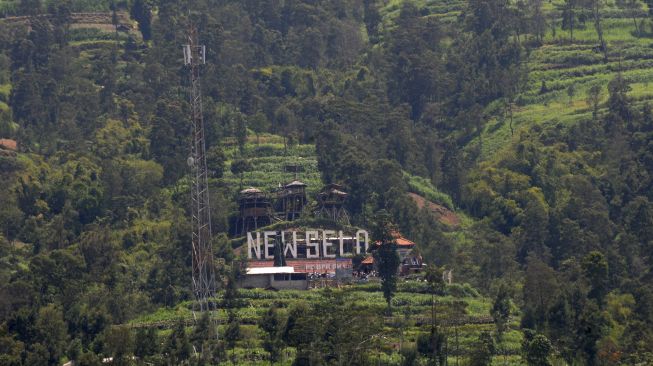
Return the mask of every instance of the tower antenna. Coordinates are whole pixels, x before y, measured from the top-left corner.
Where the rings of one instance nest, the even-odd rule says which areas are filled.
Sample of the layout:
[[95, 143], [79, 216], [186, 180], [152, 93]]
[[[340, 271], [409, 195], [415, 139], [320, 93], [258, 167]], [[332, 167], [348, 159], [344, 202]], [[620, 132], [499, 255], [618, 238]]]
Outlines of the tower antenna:
[[213, 259], [210, 205], [206, 151], [200, 76], [200, 67], [206, 63], [206, 47], [199, 44], [197, 28], [192, 21], [189, 14], [189, 28], [187, 42], [183, 47], [184, 64], [190, 70], [190, 98], [192, 127], [191, 150], [191, 155], [188, 160], [191, 171], [191, 199], [192, 231], [192, 280], [193, 290], [197, 305], [195, 309], [201, 312], [216, 310], [214, 299], [216, 288], [216, 283]]

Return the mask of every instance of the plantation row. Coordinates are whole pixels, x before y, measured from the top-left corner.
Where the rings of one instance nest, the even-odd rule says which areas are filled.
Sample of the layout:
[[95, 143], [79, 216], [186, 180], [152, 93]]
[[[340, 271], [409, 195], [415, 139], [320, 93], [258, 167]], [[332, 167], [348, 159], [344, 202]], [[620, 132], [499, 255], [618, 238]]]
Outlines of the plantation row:
[[[266, 333], [262, 323], [271, 308], [275, 308], [281, 321], [280, 328], [282, 334], [289, 316], [298, 309], [323, 302], [334, 292], [343, 294], [350, 302], [351, 312], [362, 312], [372, 314], [383, 313], [387, 306], [377, 282], [367, 284], [356, 285], [337, 290], [328, 289], [304, 291], [285, 290], [279, 291], [268, 291], [260, 289], [240, 289], [236, 307], [224, 308], [213, 314], [218, 324], [218, 337], [233, 334], [233, 319], [238, 321], [238, 332], [234, 347], [226, 351], [232, 361], [238, 364], [249, 365], [270, 364], [269, 354], [265, 349]], [[419, 336], [429, 333], [431, 325], [432, 299], [425, 282], [406, 281], [399, 283], [398, 292], [393, 300], [393, 316], [385, 317], [379, 333], [379, 340], [371, 358], [377, 359], [385, 365], [400, 365], [404, 358], [403, 354], [416, 349]], [[481, 297], [470, 286], [453, 284], [443, 290], [452, 294], [435, 298], [436, 321], [441, 332], [446, 335], [449, 357], [451, 362], [464, 360], [474, 349], [481, 333], [494, 331], [494, 324], [490, 314], [491, 302]], [[157, 336], [162, 345], [181, 321], [190, 337], [194, 330], [190, 302], [183, 302], [172, 308], [160, 309], [156, 312], [133, 320], [130, 324], [130, 328], [137, 329], [153, 327], [158, 328]], [[517, 362], [523, 336], [517, 331], [518, 319], [514, 318], [510, 323], [510, 329], [503, 336], [498, 346], [497, 359], [511, 363]], [[274, 365], [289, 365], [298, 351], [293, 347], [285, 345], [282, 352], [284, 356]], [[222, 292], [215, 301], [222, 302]], [[326, 319], [329, 314], [322, 314]]]

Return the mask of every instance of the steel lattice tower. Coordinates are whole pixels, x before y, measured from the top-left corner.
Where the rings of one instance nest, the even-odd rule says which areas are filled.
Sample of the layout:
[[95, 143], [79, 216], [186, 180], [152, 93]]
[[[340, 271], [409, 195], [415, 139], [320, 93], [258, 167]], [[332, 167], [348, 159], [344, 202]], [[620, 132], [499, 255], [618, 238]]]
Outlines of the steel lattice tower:
[[188, 44], [183, 46], [184, 56], [184, 64], [190, 69], [190, 97], [192, 126], [192, 137], [191, 156], [188, 160], [191, 171], [191, 204], [193, 233], [192, 234], [192, 273], [193, 291], [201, 312], [214, 310], [212, 304], [216, 289], [216, 283], [211, 242], [212, 238], [207, 164], [200, 77], [200, 67], [205, 64], [206, 49], [204, 45], [199, 45], [197, 28], [191, 24], [188, 36]]

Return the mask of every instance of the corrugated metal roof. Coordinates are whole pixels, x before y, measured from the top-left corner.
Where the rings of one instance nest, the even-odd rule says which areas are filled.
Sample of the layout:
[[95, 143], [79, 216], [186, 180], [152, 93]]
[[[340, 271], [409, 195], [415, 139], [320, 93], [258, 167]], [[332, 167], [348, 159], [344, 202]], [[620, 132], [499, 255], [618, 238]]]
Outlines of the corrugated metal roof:
[[252, 187], [245, 189], [241, 191], [240, 190], [240, 194], [249, 194], [258, 193], [262, 193], [262, 191], [256, 188]]
[[294, 267], [290, 266], [285, 266], [283, 267], [269, 267], [247, 268], [247, 275], [254, 275], [275, 274], [286, 274], [295, 273]]
[[296, 180], [286, 185], [285, 187], [305, 187], [308, 185], [300, 181]]

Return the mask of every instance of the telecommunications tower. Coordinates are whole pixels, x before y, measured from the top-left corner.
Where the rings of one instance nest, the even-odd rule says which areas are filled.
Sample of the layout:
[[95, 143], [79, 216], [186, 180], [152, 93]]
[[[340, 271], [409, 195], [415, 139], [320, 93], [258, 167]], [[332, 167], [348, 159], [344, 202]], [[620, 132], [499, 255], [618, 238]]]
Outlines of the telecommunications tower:
[[192, 240], [192, 274], [193, 290], [200, 312], [214, 310], [212, 304], [216, 289], [216, 283], [213, 259], [209, 194], [202, 101], [200, 83], [200, 67], [205, 64], [206, 48], [198, 43], [198, 31], [191, 21], [188, 36], [188, 44], [183, 45], [184, 65], [190, 69], [190, 100], [192, 125], [191, 156], [187, 159], [191, 170], [191, 188]]

